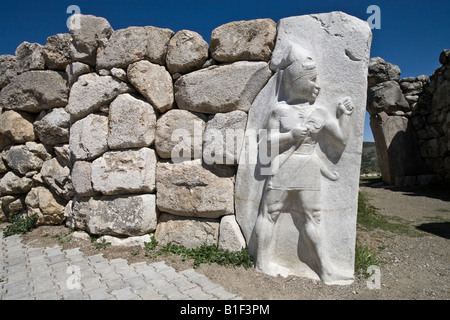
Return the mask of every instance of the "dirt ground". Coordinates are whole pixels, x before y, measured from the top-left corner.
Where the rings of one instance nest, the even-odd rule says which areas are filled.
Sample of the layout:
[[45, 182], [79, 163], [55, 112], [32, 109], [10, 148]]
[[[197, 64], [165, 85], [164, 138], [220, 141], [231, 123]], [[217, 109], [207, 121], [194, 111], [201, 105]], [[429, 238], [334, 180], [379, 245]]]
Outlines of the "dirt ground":
[[[449, 186], [396, 188], [374, 184], [361, 185], [361, 190], [367, 194], [372, 205], [379, 209], [379, 213], [397, 222], [401, 221], [409, 231], [400, 233], [379, 229], [368, 231], [358, 227], [358, 237], [368, 240], [378, 253], [382, 262], [379, 271], [379, 288], [374, 288], [374, 284], [361, 275], [357, 275], [353, 284], [346, 286], [328, 286], [321, 282], [297, 277], [273, 277], [242, 267], [223, 267], [216, 264], [203, 264], [195, 270], [206, 275], [213, 281], [222, 285], [227, 290], [247, 299], [267, 300], [271, 299], [282, 300], [353, 300], [357, 299], [370, 300], [450, 300], [450, 191]], [[153, 260], [145, 256], [143, 248], [128, 248], [110, 247], [98, 249], [88, 240], [68, 239], [68, 229], [62, 226], [42, 226], [23, 236], [25, 242], [33, 246], [52, 246], [57, 244], [65, 248], [79, 247], [87, 256], [101, 253], [108, 258], [125, 258], [131, 263], [145, 260], [150, 261], [163, 260], [178, 270], [194, 267], [192, 261], [183, 261], [177, 256], [159, 256]]]

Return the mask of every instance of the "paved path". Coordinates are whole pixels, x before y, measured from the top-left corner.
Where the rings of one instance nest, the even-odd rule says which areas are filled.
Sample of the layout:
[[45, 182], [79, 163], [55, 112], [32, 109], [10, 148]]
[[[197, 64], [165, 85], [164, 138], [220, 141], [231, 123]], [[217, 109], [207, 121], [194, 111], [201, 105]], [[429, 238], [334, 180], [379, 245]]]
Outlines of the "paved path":
[[241, 298], [228, 292], [221, 286], [212, 282], [205, 276], [192, 269], [185, 270], [180, 272], [162, 262], [153, 263], [141, 262], [130, 264], [124, 259], [106, 259], [100, 254], [86, 257], [77, 249], [63, 250], [58, 246], [47, 248], [33, 248], [23, 243], [21, 237], [16, 235], [5, 238], [0, 231], [0, 300], [62, 300], [165, 300], [169, 299], [184, 300], [210, 300], [214, 299], [227, 300]]

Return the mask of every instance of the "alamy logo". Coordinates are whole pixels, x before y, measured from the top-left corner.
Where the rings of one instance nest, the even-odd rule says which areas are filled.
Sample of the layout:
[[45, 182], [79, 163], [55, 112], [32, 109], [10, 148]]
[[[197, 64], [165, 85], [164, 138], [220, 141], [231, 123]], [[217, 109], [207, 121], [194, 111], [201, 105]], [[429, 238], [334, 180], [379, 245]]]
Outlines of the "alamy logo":
[[366, 12], [367, 14], [371, 14], [367, 20], [368, 23], [371, 29], [381, 29], [381, 10], [379, 6], [375, 5], [371, 5], [367, 8]]
[[366, 273], [370, 275], [366, 281], [366, 285], [368, 289], [381, 289], [381, 270], [378, 266], [374, 265], [372, 265], [367, 268]]
[[66, 13], [72, 15], [67, 19], [66, 24], [67, 28], [70, 29], [80, 29], [81, 27], [80, 17], [79, 15], [81, 12], [81, 10], [79, 6], [75, 5], [71, 5], [67, 7]]

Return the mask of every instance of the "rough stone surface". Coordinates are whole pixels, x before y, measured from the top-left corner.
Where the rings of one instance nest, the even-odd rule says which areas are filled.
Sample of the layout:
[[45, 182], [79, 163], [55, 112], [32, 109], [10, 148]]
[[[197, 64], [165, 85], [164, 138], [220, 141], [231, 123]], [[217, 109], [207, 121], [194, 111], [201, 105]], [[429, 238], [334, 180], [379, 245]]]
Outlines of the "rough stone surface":
[[0, 89], [6, 86], [11, 80], [11, 79], [17, 75], [16, 68], [15, 70], [16, 57], [13, 55], [0, 55]]
[[237, 110], [248, 111], [255, 97], [272, 75], [266, 62], [246, 62], [242, 61], [228, 65], [218, 66], [214, 66], [187, 74], [181, 77], [176, 81], [174, 86], [175, 94], [175, 99], [179, 108], [196, 112], [200, 112], [212, 114], [220, 112], [226, 112]]
[[69, 200], [74, 196], [74, 190], [71, 178], [71, 172], [69, 167], [61, 165], [56, 158], [52, 158], [52, 159], [45, 161], [42, 165], [40, 172], [43, 180], [57, 196]]
[[411, 176], [423, 174], [427, 172], [425, 164], [422, 160], [418, 148], [417, 139], [411, 127], [408, 123], [408, 118], [401, 116], [388, 116], [386, 113], [382, 112], [370, 117], [370, 124], [376, 145], [378, 161], [383, 181], [390, 185], [394, 185], [398, 184], [397, 180], [404, 176]]
[[222, 216], [234, 213], [234, 196], [233, 171], [226, 167], [215, 168], [211, 167], [205, 168], [199, 160], [195, 160], [175, 164], [158, 162], [156, 173], [157, 205], [160, 211], [182, 216], [210, 218], [218, 218]]
[[3, 158], [11, 169], [24, 176], [28, 171], [39, 171], [41, 168], [44, 160], [38, 153], [34, 152], [27, 147], [27, 145], [17, 145], [6, 148], [3, 152]]
[[62, 107], [66, 105], [68, 101], [68, 92], [65, 74], [55, 71], [47, 70], [30, 71], [23, 73], [12, 79], [10, 83], [0, 91], [0, 106], [7, 109], [34, 112], [38, 112], [56, 107]]
[[105, 195], [113, 195], [135, 193], [142, 193], [153, 192], [155, 188], [155, 180], [156, 158], [154, 150], [147, 148], [142, 148], [137, 150], [117, 151], [109, 151], [92, 163], [92, 169], [91, 173], [93, 189]]
[[155, 230], [157, 220], [155, 206], [155, 195], [149, 194], [144, 195], [103, 197], [90, 198], [79, 201], [75, 201], [73, 209], [74, 215], [78, 219], [77, 225], [83, 226], [83, 219], [85, 222], [85, 230], [92, 234], [120, 236], [140, 236]]
[[0, 195], [22, 194], [27, 192], [31, 190], [33, 183], [32, 179], [26, 177], [22, 177], [16, 174], [9, 170], [0, 180]]
[[219, 232], [218, 247], [219, 249], [223, 249], [233, 251], [240, 251], [244, 248], [246, 248], [246, 242], [234, 215], [223, 216], [220, 222]]
[[227, 113], [219, 113], [209, 117], [203, 139], [203, 161], [208, 164], [228, 164], [232, 165], [237, 164], [242, 146], [244, 141], [245, 130], [247, 121], [247, 113], [237, 110]]
[[193, 31], [185, 30], [180, 30], [171, 39], [168, 45], [167, 58], [166, 56], [167, 67], [170, 73], [187, 73], [201, 68], [208, 58], [208, 50], [209, 46], [207, 42], [203, 39], [201, 35]]
[[177, 216], [165, 213], [161, 213], [155, 235], [156, 240], [163, 245], [171, 243], [189, 248], [196, 248], [205, 245], [217, 245], [219, 233], [219, 221], [214, 219], [205, 219], [182, 217]]
[[145, 248], [145, 243], [150, 243], [151, 239], [150, 235], [146, 234], [147, 235], [122, 238], [107, 235], [99, 237], [96, 242], [99, 243], [110, 243], [112, 247], [113, 246], [124, 247], [135, 247], [139, 246], [143, 248]]
[[370, 114], [375, 114], [383, 111], [389, 114], [391, 114], [397, 111], [401, 111], [405, 112], [410, 110], [409, 103], [405, 98], [403, 94], [399, 84], [395, 81], [386, 81], [373, 86], [369, 88], [368, 92], [367, 103], [367, 109]]
[[61, 224], [64, 220], [64, 206], [61, 201], [56, 198], [52, 193], [52, 192], [44, 187], [38, 186], [40, 187], [33, 188], [28, 194], [25, 199], [25, 202], [28, 208], [28, 215], [30, 216], [36, 214], [38, 218], [36, 224], [39, 225], [48, 225]]
[[72, 181], [75, 193], [81, 197], [87, 197], [95, 195], [92, 185], [92, 180], [91, 176], [92, 168], [92, 163], [85, 161], [77, 161], [73, 164], [72, 173]]
[[81, 75], [76, 83], [72, 86], [66, 111], [71, 115], [71, 121], [73, 122], [99, 110], [101, 106], [108, 104], [116, 98], [119, 94], [131, 92], [132, 88], [125, 83], [111, 76], [100, 76], [95, 73], [88, 73], [90, 74]]
[[63, 144], [69, 142], [70, 114], [66, 112], [64, 108], [54, 108], [39, 120], [34, 122], [34, 129], [37, 136], [42, 143], [49, 145]]
[[167, 47], [170, 39], [174, 33], [170, 30], [149, 26], [144, 27], [131, 27], [114, 31], [111, 36], [105, 48], [99, 50], [97, 60], [97, 69], [125, 68], [130, 64], [144, 59], [157, 64], [164, 65], [167, 51]]
[[96, 56], [98, 47], [106, 42], [112, 34], [113, 30], [108, 21], [104, 18], [91, 15], [74, 14], [70, 17], [69, 24], [69, 31], [72, 37], [71, 50], [71, 54], [73, 61], [79, 61], [94, 66], [96, 61]]
[[108, 117], [100, 114], [90, 114], [90, 115], [76, 122], [71, 126], [69, 144], [73, 160], [91, 160], [99, 156], [108, 150], [107, 140], [108, 134]]
[[10, 110], [5, 110], [0, 116], [0, 133], [10, 141], [16, 143], [24, 143], [28, 141], [32, 141], [36, 140], [36, 136], [34, 131], [33, 124], [34, 119], [33, 116], [24, 112], [18, 112]]
[[149, 146], [154, 142], [156, 127], [156, 116], [152, 106], [147, 102], [141, 99], [137, 99], [129, 94], [121, 94], [110, 104], [109, 111], [109, 128], [108, 145], [110, 149], [132, 148]]
[[233, 62], [241, 60], [256, 61], [269, 61], [274, 47], [277, 30], [276, 23], [270, 19], [255, 19], [257, 20], [231, 22], [223, 25], [213, 30], [211, 37], [211, 54], [214, 59], [221, 62]]
[[186, 110], [173, 109], [169, 111], [161, 116], [157, 122], [156, 129], [155, 148], [158, 154], [161, 158], [170, 159], [177, 161], [184, 159], [198, 159], [202, 157], [202, 139], [205, 128], [205, 117], [200, 114], [193, 113]]
[[70, 64], [71, 60], [71, 56], [70, 47], [72, 39], [71, 35], [67, 33], [62, 33], [52, 36], [48, 37], [46, 44], [43, 49], [43, 53], [45, 61], [46, 66], [51, 69], [53, 69], [65, 71], [66, 67]]
[[400, 78], [401, 71], [398, 66], [387, 62], [383, 59], [379, 57], [375, 57], [370, 59], [369, 63], [368, 80], [368, 86], [371, 87], [379, 83], [390, 81], [398, 81]]
[[172, 79], [170, 75], [164, 67], [145, 60], [131, 64], [128, 68], [127, 73], [129, 81], [159, 112], [164, 112], [172, 108], [174, 101]]
[[91, 67], [87, 64], [80, 62], [74, 62], [66, 66], [65, 70], [68, 78], [68, 86], [71, 87], [78, 80], [79, 76], [85, 74], [90, 73], [92, 72]]
[[28, 71], [33, 70], [41, 70], [45, 69], [44, 48], [43, 46], [37, 43], [30, 43], [25, 41], [18, 46], [15, 52], [16, 57], [16, 61], [15, 68], [18, 74]]

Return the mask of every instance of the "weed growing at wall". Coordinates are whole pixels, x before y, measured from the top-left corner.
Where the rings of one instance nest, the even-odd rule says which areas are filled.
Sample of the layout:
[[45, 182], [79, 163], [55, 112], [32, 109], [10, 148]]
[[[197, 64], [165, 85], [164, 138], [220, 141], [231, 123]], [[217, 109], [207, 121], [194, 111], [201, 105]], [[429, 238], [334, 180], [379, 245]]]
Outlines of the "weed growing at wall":
[[35, 215], [30, 216], [12, 212], [9, 215], [8, 222], [11, 224], [3, 228], [3, 238], [13, 235], [18, 234], [22, 234], [30, 231], [36, 228], [36, 224], [38, 217]]
[[194, 259], [194, 268], [198, 267], [203, 263], [211, 264], [214, 263], [228, 267], [237, 266], [242, 266], [247, 269], [253, 267], [253, 261], [246, 248], [236, 252], [224, 249], [219, 249], [214, 245], [205, 245], [195, 248], [188, 248], [171, 243], [161, 246], [159, 246], [157, 241], [152, 234], [151, 241], [145, 243], [145, 254], [147, 257], [154, 258], [161, 255], [167, 256], [172, 255], [177, 255], [181, 256], [183, 260]]

